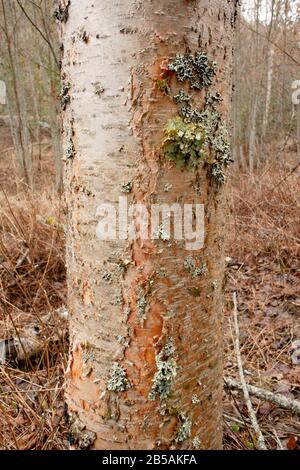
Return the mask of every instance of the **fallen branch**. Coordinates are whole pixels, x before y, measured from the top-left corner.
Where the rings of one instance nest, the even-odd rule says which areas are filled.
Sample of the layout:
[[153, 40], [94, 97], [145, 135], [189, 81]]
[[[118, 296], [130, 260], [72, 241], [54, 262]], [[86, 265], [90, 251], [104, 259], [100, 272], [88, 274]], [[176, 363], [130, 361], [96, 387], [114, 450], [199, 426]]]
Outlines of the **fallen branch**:
[[236, 354], [239, 373], [241, 384], [241, 388], [243, 392], [245, 400], [249, 415], [250, 420], [257, 437], [257, 445], [260, 450], [266, 450], [265, 441], [257, 420], [256, 415], [252, 406], [247, 385], [245, 379], [242, 362], [240, 350], [239, 336], [239, 329], [237, 311], [237, 304], [236, 293], [234, 293], [233, 296], [234, 309], [233, 310], [233, 321], [235, 333], [234, 345]]
[[[282, 395], [273, 393], [273, 392], [260, 388], [251, 385], [247, 385], [248, 390], [250, 394], [264, 401], [268, 401], [277, 405], [282, 408], [289, 410], [296, 414], [300, 415], [300, 401], [285, 397]], [[242, 392], [243, 388], [241, 382], [231, 378], [227, 377], [224, 378], [225, 386], [230, 389], [241, 390]]]
[[[38, 324], [32, 324], [21, 331], [16, 331], [16, 334], [7, 339], [0, 340], [0, 365], [10, 362], [17, 361], [24, 361], [29, 359], [34, 356], [37, 356], [44, 349], [46, 337], [41, 333], [40, 323]], [[42, 323], [48, 326], [54, 318], [64, 320], [68, 320], [68, 312], [66, 308], [62, 307], [50, 313], [44, 314], [41, 318]], [[54, 328], [54, 333], [50, 339], [53, 342], [57, 341], [63, 338], [67, 330], [62, 326]]]

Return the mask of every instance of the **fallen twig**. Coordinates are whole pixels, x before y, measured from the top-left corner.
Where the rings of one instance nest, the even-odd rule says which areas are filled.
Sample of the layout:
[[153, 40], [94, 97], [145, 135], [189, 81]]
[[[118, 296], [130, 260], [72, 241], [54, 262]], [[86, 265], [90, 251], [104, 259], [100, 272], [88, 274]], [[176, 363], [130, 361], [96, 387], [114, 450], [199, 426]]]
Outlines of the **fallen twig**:
[[[250, 394], [262, 400], [271, 402], [283, 408], [291, 411], [296, 414], [300, 415], [300, 401], [295, 400], [290, 398], [287, 398], [282, 395], [273, 393], [273, 392], [247, 384], [247, 387]], [[226, 387], [230, 389], [243, 390], [242, 384], [238, 381], [229, 377], [225, 377], [224, 380]]]
[[241, 388], [243, 392], [249, 415], [250, 420], [256, 434], [258, 447], [261, 450], [266, 450], [265, 440], [259, 426], [250, 398], [249, 394], [248, 387], [245, 380], [242, 362], [240, 350], [239, 337], [239, 329], [237, 311], [237, 305], [236, 292], [233, 295], [233, 301], [234, 305], [233, 312], [233, 321], [235, 333], [234, 345], [236, 354], [239, 373], [241, 384]]

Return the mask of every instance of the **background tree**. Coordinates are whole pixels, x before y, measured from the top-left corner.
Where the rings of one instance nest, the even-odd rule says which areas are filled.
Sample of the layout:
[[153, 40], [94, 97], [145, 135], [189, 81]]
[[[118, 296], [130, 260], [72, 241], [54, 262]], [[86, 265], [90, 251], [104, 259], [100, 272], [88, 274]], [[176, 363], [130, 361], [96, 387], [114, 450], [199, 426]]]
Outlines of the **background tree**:
[[43, 165], [42, 155], [51, 138], [51, 144], [54, 159], [56, 178], [56, 187], [61, 193], [62, 185], [61, 159], [62, 155], [60, 139], [59, 118], [60, 107], [59, 102], [60, 85], [59, 74], [59, 52], [57, 27], [53, 13], [54, 9], [52, 0], [40, 0], [28, 2], [21, 0], [6, 1], [0, 4], [0, 27], [1, 41], [0, 45], [2, 58], [0, 76], [6, 83], [7, 87], [8, 105], [4, 109], [2, 115], [4, 119], [9, 118], [15, 153], [21, 179], [30, 187], [34, 187], [34, 168], [37, 167], [41, 173]]

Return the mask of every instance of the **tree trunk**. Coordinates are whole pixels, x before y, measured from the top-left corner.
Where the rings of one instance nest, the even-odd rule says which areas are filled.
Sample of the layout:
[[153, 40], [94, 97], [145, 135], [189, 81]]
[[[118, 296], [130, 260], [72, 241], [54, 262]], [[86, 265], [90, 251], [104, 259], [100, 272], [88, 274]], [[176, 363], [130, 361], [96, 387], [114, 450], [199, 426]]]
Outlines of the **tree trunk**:
[[252, 176], [257, 157], [256, 153], [257, 147], [256, 148], [257, 141], [256, 131], [257, 129], [257, 96], [255, 92], [254, 102], [253, 103], [253, 107], [251, 111], [250, 122], [249, 144], [249, 155], [248, 159], [249, 165], [249, 172]]
[[270, 44], [269, 47], [268, 51], [267, 66], [267, 75], [266, 98], [265, 107], [262, 126], [262, 136], [264, 141], [266, 140], [266, 136], [268, 128], [269, 116], [270, 106], [271, 102], [272, 88], [273, 73], [274, 55], [275, 52], [272, 44]]
[[[14, 3], [6, 3], [6, 7], [3, 0], [1, 0], [1, 4], [3, 16], [4, 26], [3, 30], [5, 35], [8, 58], [9, 68], [11, 75], [11, 86], [8, 87], [8, 101], [11, 127], [11, 131], [16, 153], [16, 159], [19, 165], [21, 175], [29, 187], [33, 188], [33, 181], [32, 160], [30, 150], [30, 144], [28, 122], [28, 118], [24, 93], [20, 82], [21, 76], [19, 64], [15, 43], [17, 39], [16, 36], [12, 36], [11, 31], [16, 22], [16, 15]], [[11, 20], [12, 25], [9, 24]], [[7, 79], [7, 85], [9, 80]]]
[[[73, 444], [81, 448], [110, 449], [219, 449], [222, 445], [222, 288], [224, 268], [225, 168], [229, 161], [229, 109], [231, 100], [232, 48], [235, 3], [224, 0], [157, 0], [142, 2], [135, 0], [103, 1], [85, 0], [63, 0], [55, 14], [62, 22], [64, 53], [62, 79], [66, 199], [68, 208], [68, 229], [67, 252], [71, 347], [66, 392]], [[205, 242], [203, 247], [167, 236], [162, 225], [152, 226], [152, 236], [148, 240], [138, 228], [138, 218], [133, 218], [138, 233], [135, 240], [125, 239], [125, 232], [121, 230], [117, 239], [99, 240], [100, 207], [104, 203], [117, 204], [121, 195], [131, 203], [141, 203], [150, 209], [151, 204], [194, 204], [203, 204], [205, 208]]]

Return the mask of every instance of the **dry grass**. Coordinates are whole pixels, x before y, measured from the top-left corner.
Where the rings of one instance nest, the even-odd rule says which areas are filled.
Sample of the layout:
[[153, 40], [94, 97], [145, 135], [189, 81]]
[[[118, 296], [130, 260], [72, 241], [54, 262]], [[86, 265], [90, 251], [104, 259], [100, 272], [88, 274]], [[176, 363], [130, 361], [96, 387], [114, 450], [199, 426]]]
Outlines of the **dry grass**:
[[300, 229], [299, 210], [300, 206], [299, 191], [299, 168], [293, 172], [293, 168], [276, 165], [266, 166], [257, 171], [252, 177], [248, 175], [240, 175], [232, 180], [230, 205], [231, 209], [230, 231], [231, 237], [230, 242], [231, 246], [230, 251], [236, 258], [262, 262], [264, 257], [268, 260], [268, 264], [275, 262], [284, 269], [297, 269], [296, 260], [299, 255], [300, 243], [299, 233]]
[[[287, 167], [277, 164], [263, 167], [251, 177], [244, 175], [234, 178], [230, 191], [231, 216], [228, 223], [230, 260], [227, 271], [225, 333], [225, 371], [226, 375], [238, 378], [231, 332], [228, 326], [232, 305], [232, 292], [237, 291], [239, 304], [239, 319], [241, 328], [241, 351], [248, 382], [299, 400], [300, 396], [300, 366], [292, 362], [292, 342], [300, 338], [300, 314], [299, 253], [300, 244], [299, 233], [299, 208], [300, 202], [299, 171], [292, 171], [296, 164]], [[280, 448], [300, 443], [300, 427], [298, 418], [269, 404], [253, 399], [262, 430], [266, 436], [269, 448]], [[243, 400], [239, 393], [227, 393], [225, 400], [225, 409], [229, 415], [242, 421], [242, 426], [229, 419], [230, 424], [226, 431], [226, 447], [231, 448], [256, 447], [250, 437], [251, 433]]]
[[0, 367], [0, 449], [55, 449], [64, 447], [65, 432], [63, 416], [63, 399], [62, 395], [63, 373], [66, 362], [67, 343], [53, 343], [51, 339], [59, 325], [54, 321], [49, 325], [43, 321], [43, 312], [50, 312], [66, 302], [64, 251], [64, 235], [61, 224], [60, 207], [55, 199], [42, 194], [34, 195], [24, 192], [14, 196], [8, 196], [2, 189], [0, 196], [0, 326], [0, 338], [8, 339], [22, 334], [22, 330], [30, 324], [39, 329], [39, 335], [44, 341], [43, 354], [34, 360], [27, 360], [20, 364]]

